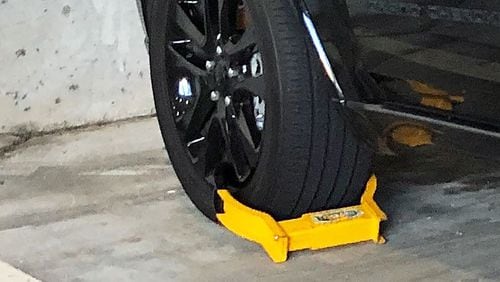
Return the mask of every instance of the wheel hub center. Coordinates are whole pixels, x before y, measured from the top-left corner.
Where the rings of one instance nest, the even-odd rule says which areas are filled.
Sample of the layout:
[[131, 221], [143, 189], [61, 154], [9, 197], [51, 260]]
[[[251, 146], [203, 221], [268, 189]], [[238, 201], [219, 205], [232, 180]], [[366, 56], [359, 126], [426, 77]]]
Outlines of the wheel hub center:
[[217, 84], [220, 85], [224, 83], [227, 77], [227, 74], [229, 69], [230, 63], [228, 59], [223, 57], [216, 58], [214, 71], [213, 72]]

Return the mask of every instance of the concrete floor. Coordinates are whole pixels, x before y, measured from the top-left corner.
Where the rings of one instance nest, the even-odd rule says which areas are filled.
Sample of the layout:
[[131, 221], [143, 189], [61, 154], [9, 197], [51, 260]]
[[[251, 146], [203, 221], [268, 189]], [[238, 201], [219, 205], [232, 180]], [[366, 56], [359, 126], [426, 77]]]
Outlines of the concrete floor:
[[238, 238], [200, 215], [186, 197], [169, 163], [154, 119], [147, 119], [80, 131], [31, 139], [0, 160], [0, 259], [44, 281], [310, 281], [352, 280], [356, 281], [445, 280], [499, 280], [500, 274], [500, 164], [458, 155], [440, 155], [429, 151], [421, 155], [378, 160], [377, 171], [381, 184], [376, 198], [391, 218], [384, 226], [384, 233], [389, 242], [385, 245], [362, 244], [314, 252], [294, 253], [286, 264], [272, 264], [258, 246]]

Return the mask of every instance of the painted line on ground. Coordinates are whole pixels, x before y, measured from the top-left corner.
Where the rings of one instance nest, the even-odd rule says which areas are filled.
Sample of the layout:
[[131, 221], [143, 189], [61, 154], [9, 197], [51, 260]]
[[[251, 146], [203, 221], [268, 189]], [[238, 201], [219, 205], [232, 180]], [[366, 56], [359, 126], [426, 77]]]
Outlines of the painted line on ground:
[[8, 264], [4, 262], [0, 261], [0, 282], [4, 282], [2, 281], [9, 282], [41, 282], [41, 281], [35, 278]]

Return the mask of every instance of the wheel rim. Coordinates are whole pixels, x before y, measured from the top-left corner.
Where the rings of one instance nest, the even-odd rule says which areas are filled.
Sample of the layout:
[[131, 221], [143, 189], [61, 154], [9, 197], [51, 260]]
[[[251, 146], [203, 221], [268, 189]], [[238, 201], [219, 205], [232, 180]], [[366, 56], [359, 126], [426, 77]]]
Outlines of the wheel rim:
[[239, 186], [249, 181], [256, 170], [260, 154], [265, 121], [265, 76], [261, 54], [256, 43], [255, 29], [245, 1], [223, 0], [183, 0], [171, 2], [168, 12], [167, 47], [167, 77], [170, 105], [178, 133], [195, 168], [209, 183], [218, 186]]

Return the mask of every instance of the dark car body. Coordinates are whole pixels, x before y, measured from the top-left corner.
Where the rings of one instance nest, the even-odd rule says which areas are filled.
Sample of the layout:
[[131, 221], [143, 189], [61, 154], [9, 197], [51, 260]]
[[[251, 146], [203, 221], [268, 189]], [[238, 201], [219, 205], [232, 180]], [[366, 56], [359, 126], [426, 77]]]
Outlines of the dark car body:
[[[301, 19], [336, 90], [331, 94], [331, 98], [343, 105], [345, 117], [355, 125], [360, 136], [372, 144], [374, 148], [386, 147], [388, 140], [395, 140], [414, 148], [427, 144], [451, 147], [494, 158], [500, 158], [500, 2], [479, 0], [397, 0], [296, 0], [297, 14]], [[149, 6], [142, 0], [140, 7], [146, 16]]]

